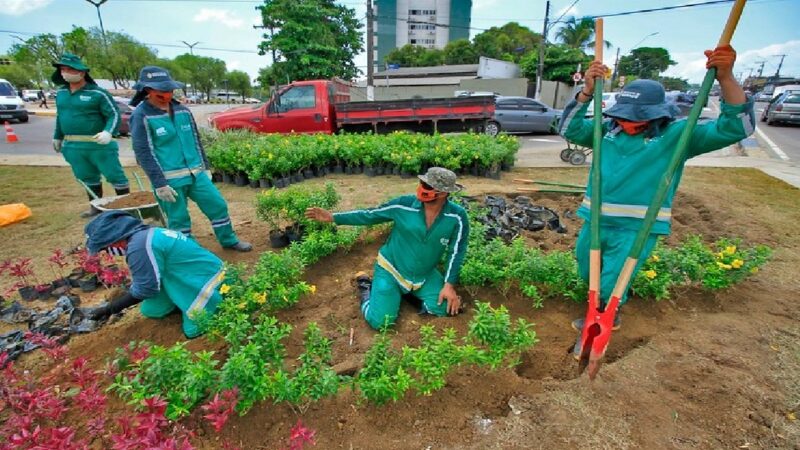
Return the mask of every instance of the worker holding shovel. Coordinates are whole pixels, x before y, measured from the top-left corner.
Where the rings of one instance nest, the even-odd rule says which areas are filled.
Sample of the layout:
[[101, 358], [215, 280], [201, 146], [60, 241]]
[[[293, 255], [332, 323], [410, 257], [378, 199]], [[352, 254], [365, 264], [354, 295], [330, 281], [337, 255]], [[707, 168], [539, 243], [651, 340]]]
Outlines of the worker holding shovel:
[[[71, 167], [74, 175], [89, 191], [89, 200], [103, 195], [101, 173], [113, 187], [117, 195], [129, 194], [129, 183], [120, 163], [117, 143], [111, 138], [118, 133], [121, 116], [114, 100], [108, 92], [97, 85], [89, 74], [89, 68], [75, 55], [65, 52], [59, 61], [52, 65], [57, 68], [52, 76], [53, 83], [63, 87], [57, 91], [56, 100], [57, 113], [53, 144], [54, 150], [62, 154]], [[82, 213], [82, 217], [91, 217], [101, 212], [90, 205], [90, 209]]]
[[[437, 316], [456, 315], [460, 310], [461, 300], [454, 287], [457, 282], [467, 249], [469, 230], [468, 218], [465, 209], [449, 199], [450, 194], [460, 191], [463, 187], [456, 183], [456, 174], [449, 170], [439, 167], [431, 167], [425, 175], [420, 175], [416, 194], [398, 197], [376, 208], [332, 213], [320, 208], [309, 208], [306, 212], [306, 218], [322, 222], [331, 222], [341, 225], [370, 225], [388, 222], [395, 223], [386, 242], [380, 249], [374, 268], [374, 281], [364, 273], [356, 274], [356, 281], [359, 292], [362, 313], [370, 326], [375, 329], [393, 324], [398, 316], [402, 295], [411, 294], [422, 302], [420, 314], [432, 314]], [[444, 255], [444, 275], [436, 268]]]
[[[642, 79], [631, 82], [618, 95], [616, 104], [603, 113], [602, 134], [602, 156], [600, 169], [604, 175], [600, 191], [600, 244], [602, 259], [600, 278], [600, 302], [605, 305], [611, 296], [637, 234], [643, 223], [648, 206], [658, 190], [659, 185], [670, 164], [688, 120], [674, 120], [678, 109], [665, 101], [664, 87], [657, 81]], [[721, 88], [720, 116], [715, 120], [699, 121], [689, 139], [684, 158], [677, 167], [652, 227], [632, 271], [634, 275], [649, 256], [659, 236], [670, 234], [673, 198], [679, 183], [686, 159], [732, 145], [754, 132], [755, 121], [752, 98], [748, 98], [732, 73], [736, 54], [731, 45], [723, 45], [713, 50], [706, 51], [707, 67], [716, 69], [716, 78]], [[586, 85], [565, 108], [559, 131], [568, 140], [581, 146], [593, 146], [594, 120], [585, 118], [589, 102], [592, 98], [596, 78], [602, 80], [607, 68], [599, 61], [594, 61], [585, 74]], [[577, 214], [585, 221], [576, 242], [576, 255], [581, 276], [588, 281], [590, 277], [590, 230], [593, 172], [587, 185], [587, 193]], [[582, 357], [581, 334], [586, 319], [580, 318], [571, 323], [579, 334], [573, 353], [577, 360]], [[630, 281], [622, 292], [619, 304], [625, 304]], [[619, 314], [616, 314], [612, 329], [620, 328]]]
[[173, 80], [167, 70], [156, 66], [146, 66], [141, 70], [139, 80], [134, 87], [137, 91], [131, 102], [131, 106], [137, 106], [130, 119], [133, 148], [138, 162], [149, 178], [159, 202], [167, 217], [169, 227], [191, 237], [191, 220], [188, 210], [188, 199], [193, 200], [210, 221], [215, 234], [222, 247], [242, 252], [250, 252], [252, 245], [239, 239], [234, 231], [226, 202], [212, 182], [209, 164], [198, 133], [197, 126], [190, 110], [173, 99], [173, 90], [183, 88], [183, 84]]
[[98, 306], [79, 309], [77, 319], [102, 320], [140, 302], [142, 315], [149, 318], [159, 319], [179, 310], [183, 315], [182, 328], [186, 337], [193, 338], [201, 334], [202, 330], [197, 321], [201, 314], [213, 314], [222, 300], [219, 288], [224, 278], [223, 263], [218, 257], [181, 233], [176, 231], [147, 225], [140, 220], [122, 211], [109, 211], [103, 213], [86, 225], [87, 249], [93, 255], [103, 251], [115, 256], [124, 256], [131, 273], [132, 282], [129, 292], [109, 302]]

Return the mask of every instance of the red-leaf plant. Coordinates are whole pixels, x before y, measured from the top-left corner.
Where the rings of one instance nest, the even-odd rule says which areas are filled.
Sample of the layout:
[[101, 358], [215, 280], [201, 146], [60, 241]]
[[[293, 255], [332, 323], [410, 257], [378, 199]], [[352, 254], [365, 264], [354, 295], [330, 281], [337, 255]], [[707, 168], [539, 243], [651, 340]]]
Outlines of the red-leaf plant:
[[306, 427], [302, 423], [299, 419], [295, 426], [291, 430], [288, 450], [303, 450], [305, 443], [315, 446], [315, 440], [314, 438], [316, 431]]
[[206, 404], [201, 406], [202, 411], [208, 413], [202, 417], [207, 419], [212, 425], [216, 432], [220, 432], [237, 405], [239, 395], [238, 388], [224, 390], [220, 393], [216, 393], [211, 401]]
[[[30, 278], [34, 278], [34, 272], [32, 267], [30, 258], [21, 258], [15, 261], [9, 260], [3, 262], [0, 266], [0, 274], [7, 271], [10, 275], [19, 279], [23, 286], [32, 286]], [[35, 285], [35, 278], [33, 281]]]
[[53, 253], [48, 259], [51, 264], [51, 266], [58, 279], [65, 279], [64, 268], [69, 265], [66, 254], [60, 249], [56, 249]]
[[67, 352], [65, 348], [60, 344], [56, 338], [49, 337], [39, 332], [32, 332], [28, 330], [24, 334], [23, 338], [32, 344], [39, 345], [46, 354], [55, 362], [62, 362], [65, 360]]

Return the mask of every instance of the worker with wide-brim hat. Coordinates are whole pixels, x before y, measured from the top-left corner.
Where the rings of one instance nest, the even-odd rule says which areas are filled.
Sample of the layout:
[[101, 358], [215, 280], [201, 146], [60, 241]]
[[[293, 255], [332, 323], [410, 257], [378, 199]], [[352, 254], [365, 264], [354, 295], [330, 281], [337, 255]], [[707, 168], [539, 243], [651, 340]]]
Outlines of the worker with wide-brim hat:
[[[89, 199], [103, 196], [101, 174], [112, 185], [117, 195], [129, 194], [129, 182], [119, 161], [119, 148], [112, 136], [117, 135], [121, 119], [121, 115], [114, 99], [106, 90], [98, 86], [89, 74], [90, 69], [74, 54], [64, 53], [58, 62], [52, 63], [56, 69], [51, 78], [54, 83], [62, 87], [56, 94], [57, 115], [53, 141], [54, 150], [63, 154], [65, 159], [71, 166], [74, 176], [90, 190]], [[99, 210], [92, 206], [81, 216], [88, 217], [99, 214]]]

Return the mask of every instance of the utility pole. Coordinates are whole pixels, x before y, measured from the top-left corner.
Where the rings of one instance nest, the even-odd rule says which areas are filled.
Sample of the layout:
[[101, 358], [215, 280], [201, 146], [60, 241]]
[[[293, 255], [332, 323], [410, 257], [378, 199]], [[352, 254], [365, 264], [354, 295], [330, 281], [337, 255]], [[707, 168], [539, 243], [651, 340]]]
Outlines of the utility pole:
[[189, 43], [185, 41], [180, 41], [183, 43], [187, 46], [188, 46], [190, 50], [190, 54], [193, 55], [193, 47], [200, 43], [199, 41], [192, 44], [189, 44]]
[[[103, 41], [104, 53], [108, 53], [107, 41], [101, 14], [100, 10], [100, 6], [109, 0], [85, 0], [89, 3], [95, 6], [97, 11], [101, 32], [101, 36]], [[112, 78], [112, 82], [115, 90], [117, 87], [117, 82]]]
[[372, 0], [367, 0], [367, 100], [370, 101], [374, 100], [374, 82], [373, 78], [374, 74], [374, 18], [372, 4]]
[[546, 43], [548, 34], [549, 17], [550, 7], [550, 1], [546, 1], [546, 9], [541, 43], [539, 49], [539, 62], [537, 70], [536, 86], [535, 99], [540, 101], [543, 81], [543, 76], [545, 52]]
[[766, 61], [762, 61], [764, 60], [756, 62], [756, 64], [760, 64], [759, 70], [758, 73], [758, 77], [761, 78], [763, 74], [764, 64], [765, 66]]
[[780, 57], [781, 59], [776, 71], [774, 78], [775, 78], [775, 82], [778, 82], [780, 77], [780, 70], [784, 61], [785, 56], [788, 56], [785, 54], [781, 54], [777, 55], [772, 55], [775, 57]]
[[613, 91], [616, 85], [616, 80], [618, 76], [618, 68], [620, 51], [620, 47], [618, 47], [617, 50], [615, 60], [614, 67], [611, 79], [611, 86], [610, 90], [612, 90]]

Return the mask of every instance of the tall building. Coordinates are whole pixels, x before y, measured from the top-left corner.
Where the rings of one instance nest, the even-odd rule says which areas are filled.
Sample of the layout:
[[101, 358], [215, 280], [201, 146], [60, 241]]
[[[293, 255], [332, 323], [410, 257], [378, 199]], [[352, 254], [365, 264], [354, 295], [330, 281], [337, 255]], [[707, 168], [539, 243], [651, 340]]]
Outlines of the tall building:
[[408, 44], [440, 49], [444, 48], [448, 42], [459, 39], [469, 39], [469, 29], [471, 17], [472, 0], [375, 0], [374, 12], [375, 22], [375, 65], [378, 70], [384, 69], [384, 57], [392, 50]]

